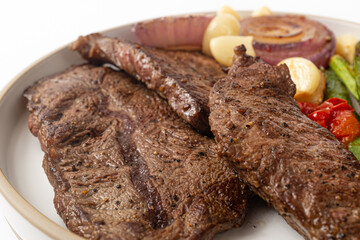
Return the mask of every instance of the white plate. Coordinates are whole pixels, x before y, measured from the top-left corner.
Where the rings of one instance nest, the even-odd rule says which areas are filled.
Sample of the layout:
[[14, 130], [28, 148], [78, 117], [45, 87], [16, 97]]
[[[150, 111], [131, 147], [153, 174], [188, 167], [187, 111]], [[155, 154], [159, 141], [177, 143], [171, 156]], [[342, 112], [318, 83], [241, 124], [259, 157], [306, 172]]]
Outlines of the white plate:
[[[29, 239], [57, 239], [61, 240], [74, 239], [81, 239], [67, 230], [61, 219], [57, 214], [53, 205], [53, 191], [42, 168], [42, 159], [43, 155], [37, 139], [30, 133], [27, 127], [27, 121], [28, 113], [25, 106], [26, 102], [22, 95], [24, 90], [36, 81], [43, 77], [63, 70], [70, 65], [84, 62], [77, 53], [69, 51], [67, 47], [63, 47], [39, 61], [35, 63], [17, 77], [4, 89], [0, 95], [0, 189], [2, 196], [0, 200], [7, 220], [19, 237]], [[267, 206], [260, 200], [256, 200], [251, 206], [248, 217], [245, 222], [240, 228], [231, 230], [217, 235], [215, 239], [245, 239], [252, 240], [263, 239], [294, 240], [303, 238], [288, 226], [284, 220], [271, 208]], [[360, 25], [354, 23], [321, 17], [309, 16], [311, 18], [322, 22], [338, 35], [351, 33], [360, 40]], [[133, 40], [133, 36], [130, 30], [131, 24], [102, 32], [109, 36], [116, 36], [126, 39]], [[239, 12], [244, 16], [249, 12]]]

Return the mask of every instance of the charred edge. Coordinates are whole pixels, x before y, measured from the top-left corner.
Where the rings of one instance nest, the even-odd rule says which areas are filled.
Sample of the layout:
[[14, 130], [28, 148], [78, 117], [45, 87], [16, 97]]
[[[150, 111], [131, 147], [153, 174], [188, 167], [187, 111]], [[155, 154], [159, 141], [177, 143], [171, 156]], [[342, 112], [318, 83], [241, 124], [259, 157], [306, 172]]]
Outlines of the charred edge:
[[78, 40], [69, 45], [70, 50], [77, 51], [82, 55], [82, 57], [86, 59], [93, 64], [98, 65], [104, 64], [103, 63], [107, 60], [103, 58], [105, 57], [105, 55], [102, 50], [97, 44], [97, 40], [102, 37], [101, 36], [100, 34], [93, 34], [83, 37], [82, 35]]
[[138, 192], [142, 195], [146, 202], [148, 207], [148, 218], [151, 224], [154, 229], [163, 228], [168, 225], [168, 217], [166, 213], [162, 207], [160, 195], [159, 194], [148, 177], [149, 175], [149, 171], [146, 164], [144, 160], [136, 149], [135, 144], [132, 142], [131, 135], [133, 132], [133, 124], [131, 120], [128, 116], [122, 115], [121, 114], [121, 118], [125, 120], [125, 128], [123, 132], [118, 135], [117, 140], [120, 144], [124, 158], [125, 163], [130, 167], [132, 181], [134, 185]]
[[[182, 110], [172, 103], [172, 94], [164, 91], [163, 87], [154, 89], [154, 87], [149, 87], [149, 81], [146, 76], [143, 75], [143, 67], [139, 66], [136, 59], [146, 57], [154, 58], [150, 52], [136, 44], [134, 50], [131, 46], [132, 44], [126, 47], [121, 46], [121, 42], [114, 41], [99, 34], [92, 34], [84, 37], [81, 37], [75, 42], [70, 45], [70, 49], [77, 51], [86, 59], [92, 63], [98, 65], [109, 63], [118, 67], [124, 70], [131, 75], [147, 85], [150, 89], [154, 90], [162, 97], [168, 100], [169, 103], [173, 110], [179, 114], [183, 119], [189, 123], [198, 131], [208, 136], [212, 136], [208, 119], [210, 111], [206, 103], [204, 104], [199, 104], [200, 111], [196, 113], [196, 115], [190, 117]], [[128, 56], [132, 59], [124, 62], [130, 61], [133, 64], [123, 63], [123, 61], [116, 56], [117, 52], [123, 52], [126, 56], [128, 51], [135, 51]], [[156, 66], [150, 66], [156, 71]], [[181, 83], [180, 86], [181, 88], [184, 83]], [[198, 70], [194, 69], [192, 70], [196, 72]], [[177, 98], [174, 102], [178, 102]], [[156, 84], [159, 84], [163, 81], [161, 81]]]

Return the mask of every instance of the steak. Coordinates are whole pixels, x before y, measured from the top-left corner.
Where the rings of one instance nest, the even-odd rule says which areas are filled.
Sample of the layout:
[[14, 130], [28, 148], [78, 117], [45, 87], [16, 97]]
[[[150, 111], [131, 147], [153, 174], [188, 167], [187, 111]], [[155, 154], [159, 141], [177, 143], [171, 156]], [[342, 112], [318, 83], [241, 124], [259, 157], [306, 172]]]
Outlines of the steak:
[[148, 88], [156, 91], [159, 95], [168, 100], [169, 104], [176, 113], [195, 128], [204, 133], [209, 133], [210, 130], [208, 120], [209, 111], [208, 104], [208, 99], [210, 90], [217, 80], [226, 76], [219, 64], [213, 59], [198, 52], [162, 50], [143, 46], [125, 41], [101, 36], [100, 34], [93, 34], [80, 38], [69, 47], [73, 50], [76, 50], [86, 59], [94, 63], [111, 63], [124, 70], [131, 75], [145, 83]]
[[245, 48], [238, 46], [235, 51], [234, 63], [229, 72], [227, 77], [216, 83], [210, 95], [210, 124], [221, 153], [233, 164], [242, 180], [249, 185], [251, 189], [275, 208], [291, 226], [307, 239], [360, 239], [360, 165], [357, 159], [327, 130], [303, 115], [293, 97], [295, 93], [295, 88], [286, 65], [276, 66], [271, 66], [245, 54]]
[[44, 154], [43, 167], [55, 192], [54, 202], [56, 210], [70, 230], [88, 239], [210, 239], [218, 232], [229, 229], [242, 223], [244, 219], [249, 191], [239, 179], [236, 173], [224, 159], [218, 157], [215, 141], [194, 131], [192, 127], [177, 116], [163, 99], [140, 83], [121, 72], [116, 72], [110, 69], [86, 64], [73, 67], [61, 73], [44, 79], [26, 90], [25, 96], [28, 100], [28, 108], [31, 113], [28, 120], [30, 130], [39, 139]]

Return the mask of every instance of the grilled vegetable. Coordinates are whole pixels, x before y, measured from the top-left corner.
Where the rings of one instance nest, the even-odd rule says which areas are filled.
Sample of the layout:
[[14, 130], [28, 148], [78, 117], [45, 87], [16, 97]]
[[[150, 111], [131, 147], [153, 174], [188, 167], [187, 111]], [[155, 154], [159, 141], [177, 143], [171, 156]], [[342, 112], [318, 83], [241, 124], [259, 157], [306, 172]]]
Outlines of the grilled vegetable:
[[206, 30], [205, 31], [203, 40], [202, 45], [202, 51], [206, 54], [211, 56], [210, 45], [210, 40], [213, 38], [221, 36], [230, 35], [239, 35], [240, 33], [240, 26], [239, 22], [233, 15], [229, 14], [224, 14], [224, 13], [216, 16], [209, 24]]
[[357, 76], [358, 75], [360, 74], [360, 40], [355, 46], [355, 52], [354, 56], [353, 65], [354, 72]]
[[358, 160], [360, 160], [360, 137], [355, 138], [348, 146], [348, 149], [353, 153]]
[[237, 20], [240, 20], [241, 18], [237, 12], [232, 8], [228, 6], [223, 6], [217, 13], [217, 15], [224, 14], [230, 14], [234, 16]]
[[253, 44], [256, 55], [269, 64], [276, 65], [282, 60], [291, 57], [303, 57], [308, 59], [315, 63], [319, 68], [321, 66], [326, 67], [328, 63], [328, 59], [335, 53], [335, 38], [333, 33], [322, 24], [320, 23], [301, 16], [285, 15], [287, 16], [274, 15], [272, 16], [266, 16], [245, 18], [240, 21], [241, 27], [241, 35], [254, 36], [254, 42]]
[[355, 51], [356, 40], [354, 36], [350, 35], [346, 34], [348, 35], [342, 35], [336, 38], [336, 53], [342, 56], [351, 64], [352, 64], [354, 59]]
[[316, 104], [320, 104], [322, 102], [325, 88], [325, 78], [322, 72], [317, 68], [315, 64], [308, 60], [304, 58], [298, 57], [294, 57], [292, 58], [288, 58], [280, 62], [279, 64], [283, 64], [283, 63], [287, 65], [289, 69], [291, 77], [296, 86], [296, 93], [294, 97], [297, 101], [304, 102], [311, 102]]
[[349, 94], [346, 88], [340, 79], [337, 75], [333, 70], [329, 68], [330, 69], [325, 70], [324, 72], [326, 80], [325, 98], [326, 100], [334, 97], [342, 99], [346, 100], [351, 106], [351, 99]]
[[136, 39], [136, 41], [144, 45], [154, 47], [172, 49], [184, 49], [189, 50], [194, 49], [198, 50], [201, 49], [204, 33], [207, 27], [214, 16], [202, 15], [189, 15], [191, 16], [169, 17], [164, 17], [142, 22], [135, 24], [132, 30]]
[[319, 105], [314, 104], [310, 103], [304, 103], [298, 102], [298, 104], [303, 113], [307, 115], [311, 119], [327, 129], [336, 136], [336, 138], [346, 146], [353, 141], [356, 137], [360, 135], [360, 125], [354, 114], [354, 110], [345, 100], [337, 98], [331, 98]]
[[246, 54], [253, 56], [255, 56], [255, 54], [254, 50], [252, 46], [253, 37], [251, 36], [222, 36], [211, 39], [210, 44], [210, 49], [213, 56], [219, 63], [229, 68], [232, 64], [232, 60], [234, 55], [234, 48], [239, 45], [243, 44], [246, 48]]
[[344, 84], [353, 96], [358, 100], [359, 100], [359, 96], [356, 83], [352, 69], [351, 69], [349, 64], [344, 58], [339, 55], [335, 55], [330, 58], [329, 65], [340, 78]]
[[272, 11], [268, 8], [269, 7], [264, 6], [262, 7], [261, 7], [258, 9], [252, 12], [251, 16], [254, 17], [266, 16], [273, 15]]
[[360, 96], [360, 42], [358, 42], [355, 47], [355, 53], [353, 63], [353, 70], [355, 77], [356, 87], [358, 95]]

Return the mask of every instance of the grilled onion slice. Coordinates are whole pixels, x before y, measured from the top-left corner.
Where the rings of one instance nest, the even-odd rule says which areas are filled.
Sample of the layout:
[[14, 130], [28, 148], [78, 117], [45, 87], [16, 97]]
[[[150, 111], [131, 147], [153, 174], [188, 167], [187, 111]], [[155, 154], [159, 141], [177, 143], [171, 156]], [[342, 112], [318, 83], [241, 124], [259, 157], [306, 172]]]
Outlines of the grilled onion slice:
[[326, 67], [329, 59], [335, 52], [335, 38], [333, 33], [322, 24], [316, 21], [311, 20], [303, 16], [289, 15], [274, 15], [272, 16], [251, 17], [241, 20], [241, 35], [250, 35], [254, 37], [253, 46], [257, 56], [258, 56], [266, 62], [273, 65], [277, 64], [282, 60], [291, 57], [303, 57], [310, 60], [319, 67]]
[[201, 50], [204, 33], [208, 25], [214, 16], [212, 15], [189, 15], [191, 16], [168, 17], [164, 17], [138, 23], [134, 25], [133, 32], [137, 41], [141, 44], [152, 47], [172, 49], [187, 49], [189, 50], [194, 49]]

